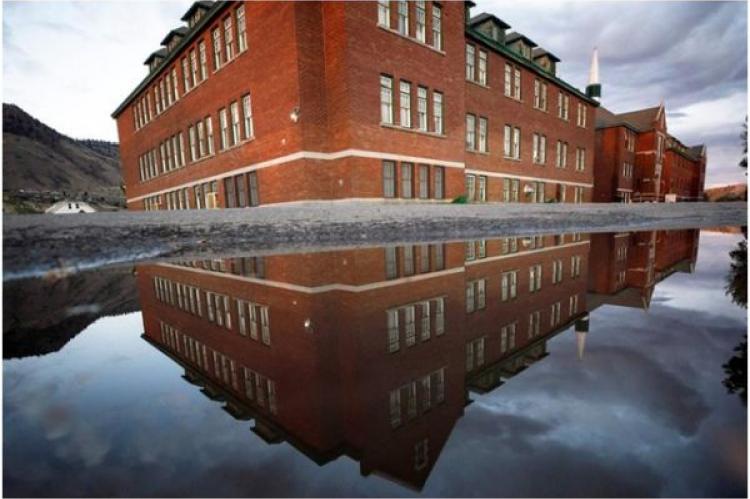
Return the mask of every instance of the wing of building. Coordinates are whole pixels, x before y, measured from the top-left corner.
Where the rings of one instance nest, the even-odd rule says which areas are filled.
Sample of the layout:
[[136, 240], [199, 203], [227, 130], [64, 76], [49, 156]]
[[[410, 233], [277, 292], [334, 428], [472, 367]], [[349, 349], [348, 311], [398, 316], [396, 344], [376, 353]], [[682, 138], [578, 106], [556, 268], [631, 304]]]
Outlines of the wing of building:
[[118, 127], [127, 200], [130, 210], [242, 207], [322, 199], [390, 199], [448, 201], [465, 194], [470, 201], [545, 202], [590, 202], [593, 194], [596, 101], [558, 77], [559, 58], [524, 34], [509, 31], [510, 25], [490, 14], [470, 15], [471, 2], [383, 1], [375, 2], [196, 2], [182, 17], [186, 24], [169, 30], [158, 49], [145, 59], [149, 74], [113, 113]]

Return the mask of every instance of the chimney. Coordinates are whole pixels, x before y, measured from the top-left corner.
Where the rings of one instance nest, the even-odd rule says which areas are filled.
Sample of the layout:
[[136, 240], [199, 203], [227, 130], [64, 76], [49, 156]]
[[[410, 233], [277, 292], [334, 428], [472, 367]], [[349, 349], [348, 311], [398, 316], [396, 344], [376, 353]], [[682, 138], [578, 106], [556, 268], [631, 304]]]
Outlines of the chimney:
[[593, 51], [589, 77], [589, 82], [586, 88], [586, 94], [588, 97], [599, 101], [601, 97], [601, 86], [599, 78], [598, 53], [598, 49], [595, 47]]

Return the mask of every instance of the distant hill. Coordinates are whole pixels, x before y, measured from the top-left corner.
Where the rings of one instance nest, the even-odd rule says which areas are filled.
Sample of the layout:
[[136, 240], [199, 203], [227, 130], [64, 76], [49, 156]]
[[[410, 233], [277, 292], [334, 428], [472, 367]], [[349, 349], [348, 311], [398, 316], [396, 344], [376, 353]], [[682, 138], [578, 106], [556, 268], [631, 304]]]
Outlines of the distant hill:
[[62, 134], [31, 116], [16, 105], [3, 103], [3, 191], [65, 192], [68, 197], [83, 198], [83, 192], [94, 198], [104, 197], [109, 202], [123, 203], [123, 196], [120, 187], [122, 181], [118, 145], [110, 142], [91, 140], [76, 140]]
[[735, 184], [715, 187], [706, 188], [704, 192], [707, 201], [725, 201], [742, 200], [746, 198], [747, 188], [747, 183], [739, 183]]

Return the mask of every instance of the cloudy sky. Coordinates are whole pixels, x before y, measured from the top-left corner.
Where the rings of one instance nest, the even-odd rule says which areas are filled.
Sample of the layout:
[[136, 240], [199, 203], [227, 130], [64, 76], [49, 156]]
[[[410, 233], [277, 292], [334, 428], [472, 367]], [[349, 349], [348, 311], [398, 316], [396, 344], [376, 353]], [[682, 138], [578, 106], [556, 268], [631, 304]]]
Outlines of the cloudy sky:
[[[605, 106], [617, 113], [657, 105], [663, 98], [668, 108], [668, 130], [689, 145], [705, 142], [709, 149], [707, 185], [745, 181], [744, 172], [735, 166], [741, 155], [739, 135], [747, 110], [747, 6], [745, 2], [602, 2], [478, 0], [474, 12], [490, 11], [561, 58], [561, 76], [581, 89], [586, 83], [591, 50], [598, 45]], [[191, 1], [166, 2], [4, 2], [3, 32], [4, 54], [4, 102], [14, 102], [39, 119], [66, 134], [79, 138], [117, 140], [116, 127], [109, 115], [147, 73], [142, 61], [155, 49], [168, 30], [179, 25], [181, 16]]]

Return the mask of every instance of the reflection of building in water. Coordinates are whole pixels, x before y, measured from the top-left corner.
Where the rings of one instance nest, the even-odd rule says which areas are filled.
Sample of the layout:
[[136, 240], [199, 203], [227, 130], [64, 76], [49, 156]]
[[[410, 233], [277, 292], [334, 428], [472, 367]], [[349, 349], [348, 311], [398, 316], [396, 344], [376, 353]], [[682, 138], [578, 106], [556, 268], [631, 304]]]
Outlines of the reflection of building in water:
[[589, 310], [593, 310], [601, 305], [606, 304], [649, 309], [655, 285], [675, 272], [693, 273], [697, 256], [699, 237], [699, 231], [694, 229], [675, 231], [659, 231], [609, 234], [595, 234], [591, 236], [591, 263], [588, 300]]
[[344, 251], [313, 254], [141, 266], [138, 275], [146, 338], [186, 369], [185, 379], [200, 386], [207, 396], [226, 402], [225, 409], [239, 419], [254, 419], [254, 431], [271, 444], [285, 440], [319, 464], [345, 454], [359, 461], [362, 474], [376, 474], [420, 490], [468, 400], [467, 389], [481, 393], [492, 389], [546, 355], [546, 341], [585, 315], [589, 249], [588, 236], [565, 235]]

